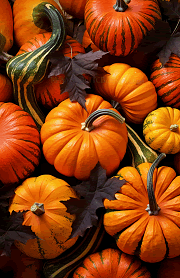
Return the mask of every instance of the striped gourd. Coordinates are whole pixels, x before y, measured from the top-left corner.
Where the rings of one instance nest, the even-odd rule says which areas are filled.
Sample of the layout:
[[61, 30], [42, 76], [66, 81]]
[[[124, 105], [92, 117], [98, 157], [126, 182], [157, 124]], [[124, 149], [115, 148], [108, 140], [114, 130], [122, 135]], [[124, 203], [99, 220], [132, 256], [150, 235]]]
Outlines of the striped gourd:
[[36, 7], [36, 12], [42, 15], [42, 19], [44, 16], [48, 17], [51, 22], [52, 28], [52, 34], [49, 40], [43, 45], [37, 49], [31, 52], [22, 54], [14, 57], [9, 60], [7, 64], [6, 70], [8, 75], [11, 79], [13, 83], [14, 91], [14, 97], [15, 101], [18, 105], [32, 116], [39, 130], [44, 122], [45, 116], [40, 109], [37, 104], [37, 103], [34, 91], [34, 85], [42, 80], [46, 72], [49, 60], [48, 55], [56, 50], [60, 48], [65, 38], [65, 28], [63, 18], [59, 11], [52, 5], [46, 2], [43, 2]]
[[46, 278], [65, 278], [72, 277], [70, 276], [73, 270], [79, 266], [82, 262], [85, 256], [86, 256], [94, 252], [96, 252], [97, 249], [101, 243], [105, 232], [104, 230], [103, 221], [103, 213], [100, 217], [99, 221], [97, 226], [94, 226], [89, 229], [88, 229], [83, 237], [79, 237], [76, 243], [71, 248], [66, 251], [61, 255], [58, 258], [48, 261], [45, 262], [43, 268], [43, 272]]
[[158, 156], [157, 153], [148, 146], [142, 140], [134, 130], [126, 123], [126, 125], [128, 132], [128, 147], [131, 153], [132, 157], [132, 166], [135, 167], [136, 167], [142, 163], [147, 162], [152, 163], [157, 157]]
[[84, 16], [86, 28], [88, 32], [91, 39], [98, 48], [104, 51], [109, 51], [111, 55], [120, 56], [125, 56], [133, 52], [138, 46], [150, 30], [154, 29], [156, 19], [161, 19], [161, 15], [158, 3], [156, 0], [107, 0], [87, 0], [85, 8], [85, 12]]
[[152, 64], [151, 68], [151, 72], [150, 79], [154, 85], [157, 93], [160, 98], [165, 105], [168, 106], [176, 108], [180, 108], [180, 96], [179, 98], [180, 90], [180, 59], [177, 55], [173, 54], [172, 54], [169, 59], [167, 63], [163, 66], [162, 65], [159, 59], [158, 59]]

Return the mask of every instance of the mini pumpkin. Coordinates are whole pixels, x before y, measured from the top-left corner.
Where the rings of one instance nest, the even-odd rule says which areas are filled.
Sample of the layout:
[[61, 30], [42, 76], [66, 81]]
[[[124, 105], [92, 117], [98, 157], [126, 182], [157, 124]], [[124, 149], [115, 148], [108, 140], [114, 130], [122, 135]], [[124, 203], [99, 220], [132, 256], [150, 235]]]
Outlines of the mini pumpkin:
[[180, 150], [180, 110], [175, 108], [167, 107], [159, 107], [158, 109], [154, 110], [148, 114], [144, 121], [143, 126], [143, 134], [146, 142], [151, 148], [160, 152], [163, 152], [167, 154], [174, 154], [179, 152]]
[[76, 269], [73, 275], [73, 278], [103, 278], [105, 277], [122, 278], [124, 277], [129, 278], [131, 277], [136, 278], [140, 277], [145, 278], [149, 278], [151, 277], [149, 272], [139, 259], [124, 253], [116, 249], [108, 248], [90, 255], [83, 261], [81, 266]]
[[43, 145], [43, 152], [47, 161], [55, 167], [57, 171], [66, 176], [75, 176], [77, 179], [84, 180], [89, 178], [91, 170], [95, 167], [98, 161], [107, 172], [107, 176], [117, 169], [126, 152], [128, 138], [126, 125], [117, 110], [112, 107], [110, 103], [106, 101], [100, 96], [91, 94], [87, 94], [85, 103], [87, 111], [77, 102], [71, 102], [69, 98], [63, 101], [49, 112], [41, 129], [41, 141]]
[[68, 213], [65, 205], [60, 202], [70, 199], [68, 198], [78, 198], [75, 192], [68, 183], [51, 175], [41, 175], [37, 177], [31, 177], [27, 179], [19, 186], [15, 189], [15, 194], [11, 200], [9, 208], [10, 214], [14, 210], [15, 212], [22, 211], [28, 211], [24, 213], [24, 221], [21, 225], [31, 226], [31, 230], [36, 234], [37, 238], [28, 240], [25, 245], [19, 241], [15, 241], [15, 245], [20, 249], [20, 251], [31, 257], [39, 259], [48, 259], [55, 258], [73, 245], [76, 241], [78, 237], [75, 237], [69, 240], [72, 230], [72, 223], [76, 216]]
[[87, 0], [85, 7], [84, 17], [86, 28], [91, 39], [98, 48], [104, 51], [109, 51], [111, 55], [120, 56], [125, 56], [133, 52], [138, 46], [150, 30], [154, 29], [155, 25], [156, 19], [161, 19], [161, 15], [159, 6], [157, 0], [115, 0]]
[[164, 166], [157, 168], [158, 164], [165, 155], [163, 152], [153, 163], [142, 163], [137, 168], [131, 167], [123, 167], [117, 174], [118, 179], [125, 179], [126, 183], [121, 188], [115, 195], [116, 200], [111, 200], [105, 199], [104, 204], [106, 211], [104, 215], [104, 225], [106, 232], [115, 238], [119, 249], [128, 254], [135, 255], [139, 255], [141, 260], [152, 263], [158, 262], [166, 258], [172, 258], [180, 255], [180, 244], [179, 240], [180, 234], [180, 218], [179, 214], [180, 200], [180, 176], [176, 176], [176, 173], [174, 169], [170, 167]]
[[148, 77], [139, 69], [123, 63], [116, 63], [104, 67], [104, 69], [108, 74], [104, 73], [97, 76], [96, 77], [93, 84], [95, 92], [108, 100], [112, 100], [120, 104], [121, 112], [125, 118], [127, 122], [138, 124], [142, 124], [144, 119], [146, 115], [157, 107], [157, 94], [154, 86], [152, 82], [148, 80]]

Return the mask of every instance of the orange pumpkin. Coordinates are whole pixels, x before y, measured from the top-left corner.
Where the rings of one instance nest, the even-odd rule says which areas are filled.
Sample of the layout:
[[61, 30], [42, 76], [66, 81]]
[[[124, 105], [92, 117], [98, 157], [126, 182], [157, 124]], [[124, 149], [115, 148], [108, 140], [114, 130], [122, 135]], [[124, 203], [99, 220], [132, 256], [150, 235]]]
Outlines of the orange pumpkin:
[[10, 50], [13, 44], [13, 19], [12, 10], [10, 4], [8, 0], [1, 0], [0, 3], [0, 12], [1, 10], [0, 17], [0, 52], [5, 51], [7, 51], [6, 52]]
[[[66, 176], [75, 176], [76, 178], [81, 180], [89, 178], [91, 171], [99, 161], [102, 167], [107, 171], [107, 176], [117, 169], [126, 152], [127, 143], [128, 139], [127, 134], [127, 129], [125, 123], [121, 123], [117, 120], [121, 120], [120, 114], [116, 110], [112, 108], [111, 104], [103, 100], [103, 98], [97, 95], [90, 94], [86, 96], [86, 101], [85, 103], [87, 111], [77, 102], [71, 102], [69, 98], [63, 101], [56, 107], [49, 112], [41, 129], [41, 141], [43, 145], [43, 152], [47, 161], [55, 167], [57, 171]], [[102, 111], [102, 109], [106, 109], [107, 115]], [[112, 118], [112, 115], [118, 119]]]
[[0, 102], [8, 102], [13, 100], [13, 86], [11, 81], [6, 75], [0, 74]]
[[50, 175], [40, 175], [42, 176], [28, 178], [21, 185], [16, 188], [15, 193], [10, 203], [9, 210], [11, 214], [13, 210], [17, 212], [25, 210], [23, 225], [31, 226], [32, 231], [36, 234], [37, 238], [33, 239], [30, 239], [24, 244], [19, 241], [15, 241], [15, 245], [20, 249], [20, 251], [31, 257], [41, 259], [46, 259], [55, 258], [75, 243], [78, 237], [75, 237], [69, 240], [72, 230], [72, 223], [76, 216], [68, 213], [65, 205], [61, 203], [62, 199], [64, 201], [69, 199], [70, 197], [77, 198], [75, 191], [63, 180]]
[[177, 257], [169, 259], [165, 259], [160, 263], [159, 268], [158, 267], [156, 274], [158, 275], [155, 277], [160, 278], [168, 278], [170, 277], [175, 278], [179, 278], [180, 276], [180, 256]]
[[177, 176], [173, 168], [165, 166], [155, 168], [160, 161], [165, 155], [163, 152], [155, 161], [153, 164], [149, 163], [143, 163], [138, 166], [137, 169], [133, 167], [125, 167], [120, 170], [117, 175], [120, 179], [125, 179], [126, 182], [115, 196], [116, 200], [112, 200], [112, 201], [105, 199], [104, 204], [107, 211], [104, 216], [104, 225], [106, 232], [115, 238], [119, 249], [128, 254], [135, 255], [133, 254], [139, 255], [141, 260], [152, 263], [158, 262], [166, 258], [172, 258], [180, 255], [180, 244], [179, 240], [180, 234], [180, 217], [179, 213], [180, 201], [180, 176]]
[[108, 100], [113, 100], [120, 104], [121, 110], [122, 115], [125, 117], [127, 122], [131, 122], [137, 124], [142, 124], [144, 119], [148, 113], [157, 107], [157, 94], [154, 86], [152, 82], [148, 81], [147, 76], [139, 69], [123, 63], [116, 63], [104, 67], [104, 70], [110, 74], [104, 74], [98, 75], [95, 79], [93, 84], [95, 92]]
[[59, 0], [59, 2], [63, 9], [69, 14], [76, 18], [83, 19], [84, 19], [84, 12], [85, 8], [86, 0]]

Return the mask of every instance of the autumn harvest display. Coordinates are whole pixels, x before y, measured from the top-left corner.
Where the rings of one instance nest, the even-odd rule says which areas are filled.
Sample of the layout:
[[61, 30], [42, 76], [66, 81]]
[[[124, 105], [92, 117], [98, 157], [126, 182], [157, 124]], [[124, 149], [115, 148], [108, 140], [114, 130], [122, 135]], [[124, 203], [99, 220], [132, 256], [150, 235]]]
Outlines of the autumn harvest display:
[[142, 277], [146, 278], [179, 277], [180, 271], [180, 92], [180, 1], [175, 0], [9, 0], [0, 0], [0, 218], [0, 277], [23, 278], [135, 278]]

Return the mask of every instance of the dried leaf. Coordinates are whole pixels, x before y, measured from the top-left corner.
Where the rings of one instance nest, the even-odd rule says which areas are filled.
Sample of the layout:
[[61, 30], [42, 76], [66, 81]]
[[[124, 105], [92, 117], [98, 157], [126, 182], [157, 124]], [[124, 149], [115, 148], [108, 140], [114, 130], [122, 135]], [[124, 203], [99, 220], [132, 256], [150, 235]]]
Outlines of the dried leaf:
[[165, 19], [169, 20], [176, 21], [180, 18], [180, 2], [177, 0], [158, 0], [160, 8], [161, 8], [161, 12], [164, 18]]

